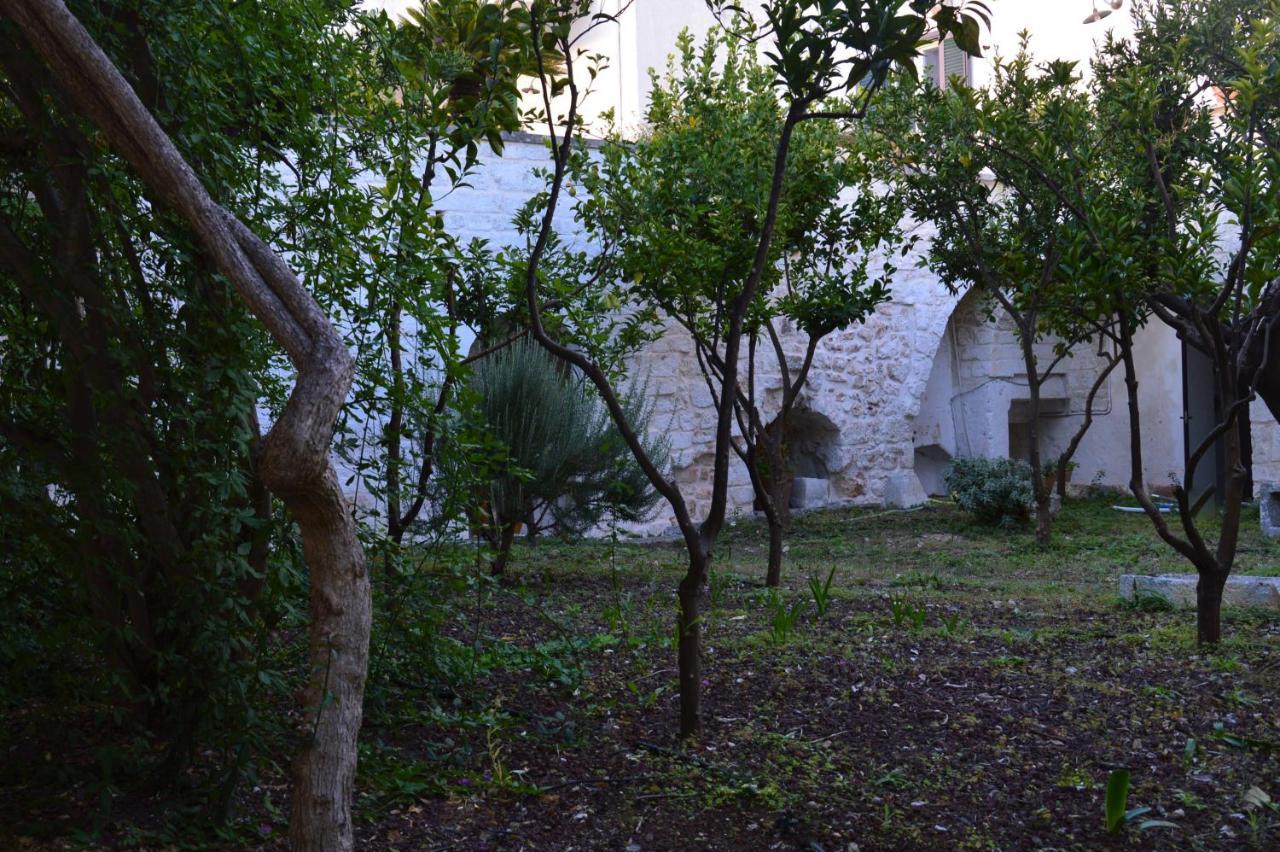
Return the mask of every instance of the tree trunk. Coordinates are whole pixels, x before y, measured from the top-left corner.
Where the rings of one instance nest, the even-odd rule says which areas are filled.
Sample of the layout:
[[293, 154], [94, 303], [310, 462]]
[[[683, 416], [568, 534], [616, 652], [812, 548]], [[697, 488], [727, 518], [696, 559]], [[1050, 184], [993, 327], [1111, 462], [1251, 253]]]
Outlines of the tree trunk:
[[505, 575], [505, 571], [513, 545], [516, 532], [519, 526], [518, 522], [514, 521], [502, 524], [495, 554], [490, 566], [490, 572], [492, 577], [501, 577]]
[[1034, 325], [1020, 320], [1011, 310], [1010, 312], [1019, 326], [1019, 336], [1028, 377], [1029, 403], [1029, 459], [1036, 512], [1035, 542], [1039, 549], [1046, 549], [1051, 541], [1052, 514], [1050, 510], [1051, 492], [1045, 483], [1040, 440], [1041, 382], [1045, 380], [1039, 375], [1038, 363], [1034, 350]]
[[302, 697], [306, 740], [295, 761], [290, 833], [294, 849], [352, 850], [351, 808], [371, 621], [369, 580], [354, 521], [329, 458], [334, 424], [353, 380], [354, 364], [335, 328], [289, 267], [241, 222], [213, 201], [163, 129], [157, 124], [124, 77], [60, 0], [0, 0], [0, 12], [13, 21], [50, 69], [52, 76], [145, 182], [155, 202], [168, 204], [186, 220], [203, 253], [228, 280], [298, 369], [296, 382], [283, 413], [259, 445], [257, 464], [264, 481], [299, 522], [311, 579], [310, 671]]
[[698, 735], [701, 731], [700, 700], [701, 674], [701, 595], [708, 572], [710, 561], [710, 556], [704, 551], [690, 554], [690, 566], [678, 589], [679, 612], [678, 617], [679, 636], [678, 661], [680, 696], [680, 735], [682, 739]]
[[1038, 548], [1045, 549], [1050, 545], [1051, 537], [1052, 517], [1053, 513], [1051, 510], [1052, 494], [1051, 490], [1042, 484], [1037, 490], [1036, 501], [1036, 524], [1035, 539]]
[[783, 540], [790, 521], [790, 501], [793, 485], [793, 475], [787, 464], [785, 421], [787, 412], [783, 412], [765, 430], [763, 442], [768, 458], [770, 477], [763, 483], [768, 490], [768, 504], [766, 512], [770, 541], [769, 557], [766, 583], [768, 587], [779, 587], [783, 554]]
[[1221, 606], [1227, 574], [1222, 572], [1201, 570], [1197, 586], [1197, 641], [1199, 645], [1217, 645], [1221, 640]]
[[290, 830], [291, 846], [299, 850], [353, 850], [352, 813], [358, 735], [362, 720], [362, 702], [367, 671], [372, 614], [369, 577], [346, 499], [333, 470], [326, 465], [322, 483], [311, 483], [304, 491], [281, 495], [300, 526], [311, 586], [310, 614], [309, 677], [301, 699], [305, 709], [303, 745], [294, 759]]
[[766, 582], [767, 587], [778, 587], [780, 583], [780, 578], [783, 555], [783, 546], [785, 529], [781, 519], [774, 514], [767, 515], [769, 536], [769, 545], [768, 568]]

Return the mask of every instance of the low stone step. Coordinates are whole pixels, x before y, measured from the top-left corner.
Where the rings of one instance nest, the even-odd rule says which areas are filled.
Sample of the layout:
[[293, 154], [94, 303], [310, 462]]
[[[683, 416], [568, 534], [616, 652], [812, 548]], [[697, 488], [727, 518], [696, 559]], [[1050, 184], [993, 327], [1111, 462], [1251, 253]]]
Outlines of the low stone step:
[[[1196, 605], [1196, 586], [1199, 578], [1194, 574], [1158, 575], [1154, 576], [1125, 574], [1120, 577], [1120, 593], [1125, 600], [1133, 600], [1137, 597], [1153, 595], [1163, 599], [1176, 608], [1194, 609]], [[1224, 605], [1235, 607], [1250, 607], [1280, 610], [1280, 577], [1230, 576], [1225, 584], [1223, 601]]]

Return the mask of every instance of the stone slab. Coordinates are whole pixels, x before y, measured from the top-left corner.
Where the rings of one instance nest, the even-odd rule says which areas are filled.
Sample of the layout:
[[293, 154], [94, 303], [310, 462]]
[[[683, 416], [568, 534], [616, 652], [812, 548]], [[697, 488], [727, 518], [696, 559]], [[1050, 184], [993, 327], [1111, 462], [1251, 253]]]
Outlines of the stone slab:
[[790, 499], [790, 507], [797, 509], [808, 509], [826, 506], [830, 501], [830, 493], [829, 480], [822, 478], [794, 477]]
[[1275, 537], [1280, 536], [1280, 484], [1274, 483], [1258, 483], [1255, 487], [1256, 498], [1259, 505], [1261, 531], [1268, 537]]
[[[1136, 596], [1153, 595], [1162, 598], [1176, 608], [1194, 609], [1196, 605], [1196, 587], [1198, 578], [1194, 574], [1160, 575], [1155, 576], [1126, 574], [1120, 577], [1120, 593], [1125, 600], [1133, 600]], [[1228, 578], [1224, 591], [1223, 602], [1225, 606], [1262, 608], [1280, 611], [1280, 577], [1233, 576]]]
[[928, 497], [923, 488], [918, 477], [914, 471], [905, 471], [891, 474], [885, 482], [884, 502], [886, 506], [894, 508], [913, 508], [927, 502]]

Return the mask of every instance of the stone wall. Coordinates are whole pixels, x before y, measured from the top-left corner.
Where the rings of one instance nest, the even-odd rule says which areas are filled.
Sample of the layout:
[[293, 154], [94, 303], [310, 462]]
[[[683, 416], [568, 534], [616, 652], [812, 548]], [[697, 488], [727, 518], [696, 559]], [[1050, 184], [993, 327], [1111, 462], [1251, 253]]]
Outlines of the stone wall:
[[[930, 273], [916, 265], [919, 256], [900, 259], [890, 298], [866, 323], [829, 336], [819, 349], [799, 409], [827, 426], [818, 449], [832, 504], [913, 505], [937, 490], [949, 459], [961, 455], [1007, 455], [1010, 451], [1010, 419], [1014, 420], [1013, 449], [1017, 452], [1019, 400], [1026, 400], [1025, 370], [1008, 320], [987, 320], [976, 298], [953, 295]], [[707, 510], [713, 454], [714, 404], [683, 331], [673, 328], [633, 360], [632, 375], [647, 381], [655, 406], [654, 427], [671, 439], [675, 477], [686, 493], [695, 519]], [[549, 162], [545, 145], [539, 137], [515, 136], [501, 158], [481, 155], [485, 165], [467, 187], [438, 201], [448, 226], [461, 239], [482, 238], [496, 245], [513, 241], [512, 216], [544, 183], [533, 171]], [[1138, 335], [1147, 480], [1156, 486], [1170, 482], [1182, 465], [1180, 348], [1171, 332], [1154, 322]], [[1077, 454], [1077, 481], [1124, 487], [1128, 479], [1128, 427], [1122, 375], [1118, 369], [1098, 396], [1094, 425]], [[1083, 416], [1083, 402], [1100, 362], [1092, 347], [1083, 347], [1056, 369], [1044, 392], [1051, 402], [1042, 422], [1051, 451], [1063, 445]], [[1255, 418], [1256, 478], [1280, 481], [1280, 431], [1262, 408]], [[771, 348], [763, 347], [756, 360], [758, 391], [766, 421], [775, 414], [782, 384]], [[750, 513], [754, 499], [745, 468], [735, 458], [730, 479], [730, 511]], [[800, 363], [805, 341], [803, 335], [784, 327], [781, 334], [792, 365]], [[652, 521], [636, 528], [643, 533], [670, 531], [670, 513], [661, 504]], [[558, 228], [571, 240], [582, 235], [567, 208], [557, 217]], [[1050, 343], [1039, 346], [1041, 358], [1049, 357]]]

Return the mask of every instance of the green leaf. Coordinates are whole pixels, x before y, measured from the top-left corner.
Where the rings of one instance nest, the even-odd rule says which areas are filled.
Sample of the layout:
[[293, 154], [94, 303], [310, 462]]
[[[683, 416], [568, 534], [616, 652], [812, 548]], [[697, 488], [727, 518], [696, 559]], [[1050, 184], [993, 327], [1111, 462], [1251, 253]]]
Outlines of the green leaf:
[[1130, 788], [1130, 773], [1128, 769], [1117, 769], [1112, 772], [1107, 780], [1105, 799], [1105, 820], [1106, 828], [1109, 833], [1118, 833], [1125, 823], [1126, 815], [1126, 806]]

